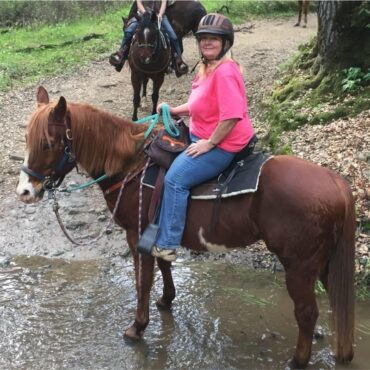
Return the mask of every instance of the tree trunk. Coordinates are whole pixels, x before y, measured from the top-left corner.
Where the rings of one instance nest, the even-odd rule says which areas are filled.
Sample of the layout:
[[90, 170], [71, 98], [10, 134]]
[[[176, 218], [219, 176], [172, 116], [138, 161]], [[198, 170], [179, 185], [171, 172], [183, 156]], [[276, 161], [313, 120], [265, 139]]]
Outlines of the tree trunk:
[[370, 28], [366, 27], [370, 22], [370, 3], [366, 1], [335, 1], [319, 1], [317, 8], [318, 18], [318, 30], [316, 50], [317, 55], [315, 65], [315, 70], [326, 70], [335, 67], [345, 68], [355, 66], [366, 68], [370, 66]]

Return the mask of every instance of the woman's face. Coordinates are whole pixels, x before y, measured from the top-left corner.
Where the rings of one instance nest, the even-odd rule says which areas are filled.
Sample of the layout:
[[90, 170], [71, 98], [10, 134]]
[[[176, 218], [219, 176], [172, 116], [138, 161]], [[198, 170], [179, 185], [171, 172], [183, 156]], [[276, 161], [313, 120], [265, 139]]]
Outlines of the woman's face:
[[222, 39], [220, 36], [209, 34], [204, 34], [199, 37], [199, 42], [200, 50], [204, 58], [210, 61], [214, 60], [218, 57], [221, 52], [222, 48]]

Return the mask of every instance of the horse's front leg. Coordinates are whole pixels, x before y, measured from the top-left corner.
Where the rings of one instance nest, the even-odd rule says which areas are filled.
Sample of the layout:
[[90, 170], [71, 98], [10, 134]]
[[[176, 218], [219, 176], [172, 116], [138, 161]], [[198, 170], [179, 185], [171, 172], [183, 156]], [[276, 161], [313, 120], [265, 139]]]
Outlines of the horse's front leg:
[[159, 98], [159, 91], [163, 83], [164, 79], [164, 72], [162, 72], [154, 77], [153, 78], [153, 84], [152, 103], [153, 103], [152, 114], [155, 114]]
[[147, 94], [147, 85], [149, 80], [148, 78], [144, 78], [142, 86], [143, 86], [142, 97], [142, 98], [146, 98]]
[[171, 262], [165, 261], [162, 259], [157, 259], [157, 263], [160, 270], [162, 274], [163, 282], [163, 296], [158, 299], [156, 303], [159, 309], [170, 309], [173, 301], [176, 295], [175, 287], [173, 281], [171, 270]]
[[135, 122], [138, 118], [137, 114], [141, 99], [140, 96], [140, 92], [142, 83], [142, 79], [138, 76], [138, 73], [132, 70], [131, 73], [131, 80], [133, 88], [134, 93], [133, 96], [133, 103], [134, 109], [132, 119]]
[[137, 304], [136, 315], [134, 323], [125, 331], [124, 336], [129, 339], [138, 340], [143, 337], [145, 329], [149, 322], [149, 306], [150, 292], [153, 284], [154, 266], [154, 257], [140, 254], [137, 254], [135, 246], [138, 240], [137, 233], [130, 233], [128, 230], [127, 235], [127, 239], [134, 258], [135, 272], [137, 296]]

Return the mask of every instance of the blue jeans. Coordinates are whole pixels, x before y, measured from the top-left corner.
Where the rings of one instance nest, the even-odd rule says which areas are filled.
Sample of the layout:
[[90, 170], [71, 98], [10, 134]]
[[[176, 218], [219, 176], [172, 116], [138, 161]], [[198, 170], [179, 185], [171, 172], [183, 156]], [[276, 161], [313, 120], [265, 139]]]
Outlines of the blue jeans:
[[121, 43], [121, 48], [122, 48], [127, 44], [129, 47], [132, 39], [132, 38], [136, 31], [136, 29], [138, 25], [138, 22], [135, 18], [124, 31], [124, 36]]
[[[156, 244], [159, 248], [174, 249], [180, 247], [186, 220], [187, 203], [191, 188], [215, 177], [229, 165], [234, 157], [235, 153], [228, 152], [216, 147], [209, 151], [195, 158], [190, 157], [184, 151], [177, 157], [166, 174], [164, 182], [164, 191], [160, 213], [159, 227], [160, 229], [158, 238]], [[198, 139], [192, 136], [192, 141], [197, 141]]]
[[[179, 56], [180, 55], [182, 54], [177, 36], [172, 27], [166, 15], [164, 15], [162, 19], [162, 23], [161, 24], [165, 32], [168, 36], [170, 40], [171, 45]], [[138, 22], [135, 18], [124, 31], [124, 36], [121, 43], [121, 48], [122, 48], [126, 45], [130, 46], [131, 41], [134, 34], [138, 25]]]

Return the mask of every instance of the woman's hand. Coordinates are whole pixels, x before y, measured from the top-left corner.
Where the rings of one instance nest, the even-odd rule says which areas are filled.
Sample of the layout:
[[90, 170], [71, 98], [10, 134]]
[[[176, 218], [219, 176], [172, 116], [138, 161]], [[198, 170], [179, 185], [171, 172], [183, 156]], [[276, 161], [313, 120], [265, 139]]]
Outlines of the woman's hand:
[[193, 143], [186, 149], [186, 153], [190, 156], [194, 158], [209, 151], [215, 147], [209, 140], [201, 139], [196, 142], [197, 143]]
[[162, 109], [163, 104], [164, 105], [168, 105], [169, 106], [169, 110], [171, 114], [171, 109], [172, 109], [168, 104], [168, 103], [163, 102], [157, 105], [157, 109], [156, 110], [158, 114], [160, 114]]

